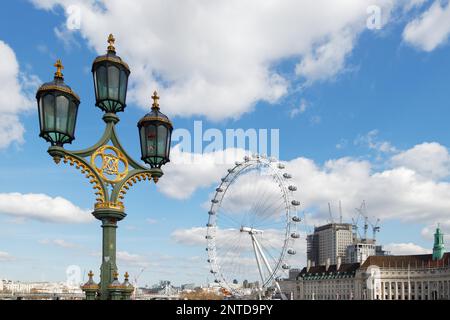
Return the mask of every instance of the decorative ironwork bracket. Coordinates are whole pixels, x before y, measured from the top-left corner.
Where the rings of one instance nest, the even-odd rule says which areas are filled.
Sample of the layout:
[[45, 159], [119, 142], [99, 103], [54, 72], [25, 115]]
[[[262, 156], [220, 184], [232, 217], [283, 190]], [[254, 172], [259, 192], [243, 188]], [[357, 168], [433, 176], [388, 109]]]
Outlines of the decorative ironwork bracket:
[[[57, 164], [63, 159], [63, 163], [68, 163], [81, 171], [93, 186], [96, 197], [95, 209], [112, 209], [124, 212], [124, 205], [123, 201], [126, 193], [133, 184], [143, 180], [152, 180], [156, 183], [163, 174], [162, 170], [158, 168], [148, 168], [140, 164], [128, 155], [122, 146], [116, 133], [115, 126], [119, 120], [117, 115], [111, 113], [106, 113], [102, 118], [107, 123], [103, 134], [97, 143], [86, 149], [75, 151], [70, 151], [58, 146], [52, 146], [47, 150]], [[101, 162], [97, 163], [100, 157]], [[107, 186], [111, 186], [111, 190]]]

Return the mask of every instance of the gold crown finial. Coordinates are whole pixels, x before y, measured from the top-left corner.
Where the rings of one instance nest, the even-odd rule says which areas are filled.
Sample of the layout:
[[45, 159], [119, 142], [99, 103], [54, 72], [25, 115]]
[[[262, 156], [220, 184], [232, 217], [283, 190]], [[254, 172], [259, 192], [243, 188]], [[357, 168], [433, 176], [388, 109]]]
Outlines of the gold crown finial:
[[62, 64], [61, 60], [59, 58], [54, 65], [57, 69], [55, 73], [55, 78], [63, 79], [63, 75], [61, 71], [61, 70], [65, 68], [64, 67]]
[[91, 269], [88, 274], [89, 278], [91, 278], [95, 275], [94, 274]]
[[117, 270], [115, 270], [113, 274], [113, 277], [115, 280], [118, 279], [119, 274]]
[[126, 281], [128, 281], [129, 277], [129, 276], [128, 272], [125, 272], [124, 276]]
[[109, 45], [107, 49], [109, 50], [107, 51], [115, 52], [115, 46], [114, 48], [115, 39], [113, 35], [114, 34], [110, 34], [107, 41]]
[[157, 93], [157, 91], [154, 91], [152, 98], [153, 100], [152, 108], [160, 109], [159, 108], [159, 99], [160, 99]]

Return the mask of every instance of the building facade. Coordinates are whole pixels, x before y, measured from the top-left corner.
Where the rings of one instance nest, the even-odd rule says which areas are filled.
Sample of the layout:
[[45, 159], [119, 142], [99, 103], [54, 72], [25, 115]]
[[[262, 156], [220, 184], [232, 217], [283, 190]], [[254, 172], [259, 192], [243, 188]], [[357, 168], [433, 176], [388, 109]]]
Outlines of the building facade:
[[347, 247], [353, 243], [353, 238], [352, 225], [345, 223], [332, 223], [326, 225], [314, 228], [314, 233], [307, 236], [307, 259], [310, 260], [313, 266], [326, 265], [328, 258], [331, 264], [337, 264], [337, 257], [345, 258]]
[[368, 241], [353, 243], [347, 247], [344, 261], [347, 263], [363, 263], [369, 256], [373, 256], [377, 255], [376, 246], [374, 240], [368, 240]]
[[450, 252], [444, 253], [443, 235], [438, 227], [435, 236], [435, 241], [432, 254], [394, 256], [390, 255], [378, 256], [370, 256], [362, 263], [348, 263], [340, 264], [340, 258], [336, 265], [308, 266], [304, 268], [294, 278], [293, 276], [280, 282], [281, 289], [286, 296], [301, 300], [346, 300], [350, 299], [367, 300], [450, 300]]

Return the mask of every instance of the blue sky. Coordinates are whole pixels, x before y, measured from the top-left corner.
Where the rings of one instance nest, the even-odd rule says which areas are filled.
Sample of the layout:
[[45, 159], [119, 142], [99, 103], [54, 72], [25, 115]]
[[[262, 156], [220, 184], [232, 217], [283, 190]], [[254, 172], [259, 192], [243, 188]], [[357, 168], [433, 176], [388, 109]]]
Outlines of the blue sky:
[[[131, 65], [131, 75], [126, 112], [120, 114], [119, 133], [124, 146], [135, 158], [139, 158], [139, 143], [136, 124], [149, 108], [151, 94], [156, 88], [161, 94], [161, 110], [170, 116], [176, 128], [193, 129], [194, 120], [202, 120], [204, 128], [231, 129], [280, 129], [280, 159], [286, 163], [300, 189], [298, 197], [311, 223], [319, 224], [327, 220], [327, 201], [336, 206], [341, 199], [346, 221], [354, 216], [356, 207], [365, 199], [370, 216], [380, 217], [382, 227], [378, 239], [395, 253], [422, 253], [431, 248], [433, 229], [439, 221], [449, 233], [450, 164], [448, 124], [450, 93], [449, 25], [450, 5], [445, 1], [375, 1], [382, 12], [380, 30], [366, 27], [368, 1], [346, 1], [345, 7], [329, 3], [323, 8], [305, 1], [284, 1], [259, 7], [253, 0], [240, 5], [237, 1], [191, 4], [192, 20], [182, 14], [182, 3], [176, 1], [163, 5], [161, 1], [136, 2], [137, 11], [127, 10], [125, 1], [98, 2], [88, 1], [6, 1], [0, 13], [0, 65], [1, 89], [0, 156], [0, 277], [22, 280], [64, 280], [67, 265], [79, 265], [83, 271], [91, 269], [98, 273], [101, 243], [99, 221], [84, 222], [94, 200], [89, 183], [71, 167], [56, 166], [46, 152], [47, 145], [39, 136], [37, 112], [34, 96], [37, 85], [52, 79], [56, 57], [63, 60], [65, 80], [81, 97], [75, 140], [69, 149], [80, 149], [94, 143], [103, 131], [102, 112], [95, 107], [91, 68], [92, 60], [106, 49], [106, 36], [115, 33], [117, 53]], [[203, 236], [190, 231], [207, 223], [207, 211], [204, 206], [227, 166], [207, 167], [200, 165], [166, 165], [160, 185], [136, 184], [125, 200], [127, 218], [120, 223], [118, 233], [119, 269], [136, 274], [141, 267], [146, 268], [138, 282], [151, 284], [161, 279], [170, 279], [176, 283], [205, 282], [208, 276]], [[62, 222], [51, 216], [56, 197], [62, 197], [74, 206]], [[67, 30], [68, 8], [74, 5], [81, 10], [81, 29]], [[26, 201], [49, 209], [38, 220]], [[11, 204], [12, 192], [20, 199], [19, 204]], [[83, 222], [72, 220], [71, 215], [81, 215]], [[230, 21], [233, 12], [241, 12]], [[27, 194], [36, 195], [31, 201]]]

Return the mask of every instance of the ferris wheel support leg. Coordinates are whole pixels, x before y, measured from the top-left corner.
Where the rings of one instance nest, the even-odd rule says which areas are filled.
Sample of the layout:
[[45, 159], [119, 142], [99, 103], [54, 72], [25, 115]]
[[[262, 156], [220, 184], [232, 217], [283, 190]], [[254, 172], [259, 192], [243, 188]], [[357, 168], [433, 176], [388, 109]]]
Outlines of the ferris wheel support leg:
[[[252, 239], [256, 248], [259, 252], [260, 256], [261, 256], [266, 267], [270, 274], [273, 274], [273, 271], [269, 264], [267, 259], [264, 254], [257, 240], [252, 233]], [[276, 287], [282, 298], [282, 300], [287, 300], [287, 297], [282, 293], [281, 288], [277, 280], [275, 280]]]
[[254, 250], [256, 260], [258, 268], [259, 273], [261, 278], [261, 284], [260, 289], [262, 289], [262, 285], [264, 284], [264, 279], [261, 266], [260, 258], [258, 252], [258, 250], [256, 246], [256, 240], [253, 235], [251, 235], [253, 248]]

